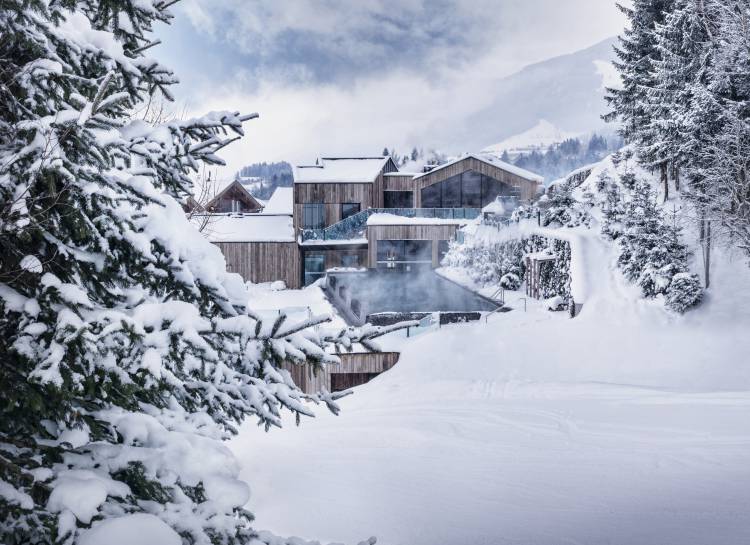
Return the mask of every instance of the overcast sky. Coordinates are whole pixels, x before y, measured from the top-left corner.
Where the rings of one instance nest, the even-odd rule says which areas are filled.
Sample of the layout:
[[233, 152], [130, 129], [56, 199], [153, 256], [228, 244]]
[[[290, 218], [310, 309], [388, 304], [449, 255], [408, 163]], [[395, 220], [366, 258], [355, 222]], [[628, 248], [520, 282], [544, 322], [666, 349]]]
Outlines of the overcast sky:
[[251, 162], [285, 159], [294, 162], [313, 160], [317, 155], [378, 154], [387, 145], [405, 151], [409, 145], [429, 146], [430, 135], [423, 130], [440, 122], [446, 126], [466, 118], [492, 101], [492, 82], [534, 62], [585, 48], [622, 31], [624, 19], [612, 0], [321, 0], [183, 0], [173, 8], [176, 18], [171, 28], [158, 30], [164, 44], [158, 47], [158, 57], [175, 70], [182, 81], [176, 90], [178, 107], [192, 114], [215, 109], [258, 111], [262, 117], [247, 124], [247, 137], [224, 152], [229, 172]]

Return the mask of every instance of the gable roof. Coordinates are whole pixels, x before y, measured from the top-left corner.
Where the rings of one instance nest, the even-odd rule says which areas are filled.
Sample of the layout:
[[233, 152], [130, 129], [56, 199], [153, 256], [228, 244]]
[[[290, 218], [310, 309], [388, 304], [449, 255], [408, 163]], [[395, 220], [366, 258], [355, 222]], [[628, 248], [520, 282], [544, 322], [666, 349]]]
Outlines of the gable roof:
[[271, 197], [268, 201], [263, 211], [264, 214], [282, 214], [293, 215], [293, 187], [277, 187]]
[[235, 180], [229, 184], [218, 193], [206, 204], [205, 209], [210, 210], [222, 196], [233, 188], [238, 188], [243, 198], [255, 208], [262, 209], [263, 205], [248, 191], [247, 187], [237, 180]]
[[300, 165], [295, 168], [295, 183], [370, 183], [374, 181], [392, 158], [388, 157], [325, 157], [320, 159], [318, 165]]
[[437, 166], [428, 172], [419, 174], [414, 177], [416, 179], [431, 175], [443, 169], [453, 165], [461, 161], [471, 158], [490, 165], [520, 177], [529, 181], [543, 183], [544, 177], [503, 161], [491, 154], [483, 153], [473, 153], [462, 156], [442, 165]]

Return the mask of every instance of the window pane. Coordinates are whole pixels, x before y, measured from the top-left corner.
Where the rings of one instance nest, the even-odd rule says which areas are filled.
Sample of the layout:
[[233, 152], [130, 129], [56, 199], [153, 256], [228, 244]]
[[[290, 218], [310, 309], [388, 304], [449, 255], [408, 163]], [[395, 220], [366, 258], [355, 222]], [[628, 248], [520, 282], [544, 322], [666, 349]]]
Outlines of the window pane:
[[342, 203], [341, 216], [342, 220], [360, 212], [360, 203]]
[[423, 208], [439, 208], [442, 206], [441, 197], [441, 191], [440, 184], [436, 184], [429, 186], [422, 189], [421, 192], [422, 203], [421, 204]]
[[377, 240], [377, 257], [378, 261], [404, 261], [404, 241], [398, 240]]
[[325, 227], [324, 218], [324, 204], [303, 204], [303, 227], [306, 229], [321, 229]]
[[423, 240], [407, 240], [405, 243], [405, 256], [404, 261], [414, 262], [418, 261], [431, 262], [432, 258], [432, 242]]
[[359, 267], [359, 254], [343, 254], [342, 257], [342, 267], [347, 268], [354, 268]]
[[325, 256], [321, 254], [305, 254], [304, 259], [304, 277], [305, 285], [309, 285], [325, 275]]
[[461, 174], [447, 179], [442, 184], [442, 207], [447, 208], [456, 208], [461, 207]]
[[482, 207], [481, 189], [482, 181], [482, 176], [480, 173], [473, 171], [467, 171], [462, 174], [462, 206], [466, 208], [478, 208]]
[[510, 189], [508, 185], [487, 176], [482, 175], [482, 208], [496, 199], [497, 196], [505, 196], [510, 194]]
[[413, 191], [384, 191], [384, 208], [413, 208]]

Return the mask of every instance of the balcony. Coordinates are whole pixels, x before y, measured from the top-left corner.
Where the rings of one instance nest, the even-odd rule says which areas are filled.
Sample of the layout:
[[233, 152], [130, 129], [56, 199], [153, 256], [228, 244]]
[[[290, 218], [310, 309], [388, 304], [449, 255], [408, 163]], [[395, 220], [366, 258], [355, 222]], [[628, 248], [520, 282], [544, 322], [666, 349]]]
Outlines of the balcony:
[[367, 219], [374, 214], [389, 214], [409, 218], [455, 219], [462, 220], [473, 220], [480, 216], [482, 210], [478, 208], [369, 208], [351, 216], [337, 223], [322, 229], [302, 229], [302, 242], [315, 241], [346, 241], [366, 238]]

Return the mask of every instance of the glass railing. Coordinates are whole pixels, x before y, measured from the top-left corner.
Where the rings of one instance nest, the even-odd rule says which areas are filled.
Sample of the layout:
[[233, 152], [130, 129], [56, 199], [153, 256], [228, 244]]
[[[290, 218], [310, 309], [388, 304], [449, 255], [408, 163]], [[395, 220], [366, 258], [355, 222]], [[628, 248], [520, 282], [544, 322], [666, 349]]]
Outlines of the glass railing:
[[368, 219], [372, 214], [387, 214], [410, 218], [458, 219], [465, 220], [473, 220], [480, 216], [481, 208], [369, 208], [328, 227], [320, 229], [302, 229], [302, 241], [309, 241], [313, 240], [326, 241], [351, 240], [364, 238]]

